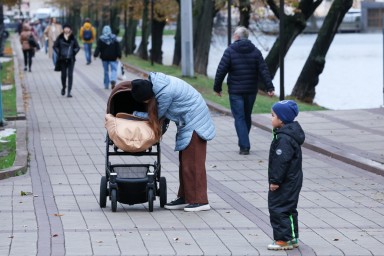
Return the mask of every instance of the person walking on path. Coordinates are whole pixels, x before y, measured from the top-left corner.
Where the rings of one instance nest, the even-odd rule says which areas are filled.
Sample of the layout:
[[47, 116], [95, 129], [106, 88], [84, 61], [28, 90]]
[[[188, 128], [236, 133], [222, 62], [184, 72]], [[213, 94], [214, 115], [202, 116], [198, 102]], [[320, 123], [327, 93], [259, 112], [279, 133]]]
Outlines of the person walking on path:
[[214, 90], [217, 95], [221, 97], [223, 79], [228, 74], [227, 82], [231, 111], [235, 121], [235, 127], [238, 138], [238, 145], [240, 148], [239, 154], [244, 155], [248, 155], [251, 147], [249, 138], [249, 134], [252, 124], [251, 115], [258, 91], [258, 82], [260, 77], [266, 86], [269, 97], [274, 95], [274, 87], [265, 61], [259, 49], [248, 39], [249, 31], [244, 27], [241, 26], [236, 28], [233, 37], [234, 42], [226, 49], [222, 57], [216, 72], [214, 83]]
[[23, 27], [22, 31], [20, 35], [20, 41], [22, 48], [24, 60], [24, 71], [30, 70], [28, 71], [31, 72], [32, 63], [32, 59], [35, 53], [35, 47], [31, 45], [30, 44], [30, 38], [37, 42], [37, 38], [36, 37], [32, 31], [30, 25], [26, 23], [23, 26]]
[[45, 40], [44, 39], [44, 30], [43, 26], [40, 21], [41, 20], [36, 20], [35, 24], [34, 25], [34, 29], [37, 36], [40, 48], [40, 49], [44, 47]]
[[[115, 87], [117, 76], [117, 69], [118, 63], [117, 59], [120, 59], [122, 54], [119, 42], [117, 40], [116, 35], [112, 34], [111, 27], [107, 25], [102, 28], [102, 34], [98, 40], [96, 48], [94, 54], [95, 59], [100, 55], [102, 61], [104, 72], [104, 88], [107, 89], [109, 88], [109, 83], [111, 83], [111, 90]], [[111, 72], [109, 76], [109, 68]]]
[[133, 114], [140, 117], [149, 119], [152, 128], [159, 133], [162, 126], [159, 120], [165, 118], [175, 122], [177, 127], [176, 142], [175, 151], [179, 151], [179, 180], [180, 184], [178, 192], [178, 198], [169, 203], [165, 204], [165, 208], [170, 210], [181, 209], [185, 211], [199, 211], [210, 210], [210, 206], [208, 202], [206, 169], [205, 165], [206, 157], [207, 141], [212, 140], [215, 135], [215, 127], [212, 120], [206, 103], [200, 93], [196, 91], [193, 87], [181, 79], [161, 73], [156, 73], [150, 72], [149, 80], [138, 79], [132, 81], [132, 96], [137, 102], [148, 102], [148, 113], [138, 112], [135, 111]]
[[72, 33], [72, 29], [67, 23], [64, 27], [63, 31], [58, 37], [54, 44], [53, 49], [58, 57], [57, 62], [55, 67], [55, 71], [61, 71], [61, 80], [62, 84], [61, 95], [65, 96], [66, 86], [66, 81], [68, 77], [68, 88], [67, 97], [72, 97], [71, 90], [72, 90], [73, 76], [74, 67], [76, 59], [75, 58], [76, 54], [79, 52], [80, 48], [78, 43], [76, 39]]
[[272, 107], [272, 116], [273, 138], [270, 148], [269, 154], [268, 175], [269, 186], [268, 199], [268, 205], [271, 225], [273, 229], [273, 234], [274, 242], [266, 247], [271, 250], [281, 250], [292, 249], [298, 247], [298, 216], [297, 207], [300, 193], [303, 181], [302, 162], [302, 155], [301, 146], [304, 142], [305, 138], [305, 134], [299, 123], [294, 120], [299, 111], [296, 102], [289, 100], [276, 102]]
[[96, 37], [96, 31], [95, 29], [90, 22], [90, 18], [86, 18], [84, 23], [82, 27], [80, 29], [80, 39], [81, 39], [83, 43], [86, 60], [86, 64], [88, 65], [91, 63], [92, 53], [92, 46], [94, 41]]
[[56, 65], [56, 62], [57, 58], [56, 54], [53, 50], [53, 47], [55, 42], [57, 38], [63, 31], [62, 27], [60, 24], [56, 23], [56, 18], [51, 18], [51, 22], [46, 28], [44, 32], [45, 37], [48, 39], [48, 52], [49, 58], [52, 58], [54, 66]]

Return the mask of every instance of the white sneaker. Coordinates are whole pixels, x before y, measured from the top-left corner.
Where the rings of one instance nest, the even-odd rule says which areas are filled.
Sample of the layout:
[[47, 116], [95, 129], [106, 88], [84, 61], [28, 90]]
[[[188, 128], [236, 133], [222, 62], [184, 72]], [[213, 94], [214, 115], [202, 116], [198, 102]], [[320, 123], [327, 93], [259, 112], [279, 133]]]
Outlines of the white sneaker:
[[195, 212], [202, 211], [206, 211], [211, 209], [209, 204], [199, 204], [195, 203], [197, 204], [190, 204], [184, 207], [184, 211], [189, 212]]

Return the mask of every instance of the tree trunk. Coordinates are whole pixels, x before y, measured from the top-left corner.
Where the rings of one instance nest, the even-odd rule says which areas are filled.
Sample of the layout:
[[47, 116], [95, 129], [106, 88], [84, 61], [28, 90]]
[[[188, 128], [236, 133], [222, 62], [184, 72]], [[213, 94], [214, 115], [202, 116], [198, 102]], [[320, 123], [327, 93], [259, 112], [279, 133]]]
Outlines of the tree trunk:
[[318, 36], [313, 46], [309, 56], [293, 89], [291, 95], [302, 101], [312, 103], [315, 96], [315, 88], [319, 81], [319, 76], [322, 72], [324, 68], [326, 55], [337, 31], [339, 26], [343, 19], [346, 12], [351, 8], [353, 1], [351, 0], [335, 0], [330, 9], [319, 32]]
[[142, 22], [142, 39], [137, 53], [139, 57], [145, 60], [148, 60], [148, 38], [149, 34], [148, 23], [148, 6], [149, 0], [143, 0], [144, 7], [143, 11]]
[[77, 4], [72, 6], [70, 12], [69, 18], [69, 22], [67, 22], [71, 25], [72, 31], [72, 33], [77, 36], [79, 28], [82, 26], [81, 15], [81, 3], [79, 3]]
[[174, 51], [173, 60], [172, 64], [178, 66], [180, 65], [181, 59], [181, 19], [180, 15], [181, 11], [180, 6], [180, 0], [177, 0], [177, 2], [179, 6], [179, 12], [177, 18], [177, 24], [175, 38], [175, 44]]
[[153, 39], [153, 43], [151, 51], [150, 52], [154, 55], [150, 57], [153, 58], [153, 61], [159, 64], [162, 64], [162, 47], [163, 39], [162, 41], [164, 28], [166, 24], [166, 22], [164, 21], [160, 21], [154, 20], [153, 23], [153, 33], [152, 35]]
[[124, 32], [123, 39], [121, 44], [122, 46], [122, 50], [124, 51], [124, 55], [127, 56], [129, 54], [128, 51], [128, 14], [128, 8], [127, 4], [124, 4], [123, 7], [123, 14]]
[[109, 19], [109, 23], [111, 27], [112, 33], [116, 35], [119, 35], [120, 30], [119, 25], [120, 24], [119, 15], [120, 11], [117, 5], [117, 1], [115, 0], [110, 0], [110, 4], [109, 9], [110, 7]]
[[130, 7], [129, 14], [129, 20], [127, 32], [127, 38], [128, 43], [127, 50], [128, 54], [133, 54], [137, 46], [136, 45], [136, 41], [135, 41], [138, 22], [138, 21], [133, 18], [133, 11], [134, 13], [133, 7]]
[[216, 12], [215, 7], [215, 0], [196, 0], [193, 9], [193, 25], [193, 30], [194, 64], [194, 68], [196, 72], [205, 75], [207, 74], [208, 59], [211, 41], [212, 34], [213, 20]]
[[[306, 26], [306, 22], [313, 13], [317, 7], [321, 4], [322, 0], [301, 0], [298, 7], [301, 11], [294, 14], [295, 15], [289, 16], [285, 15], [284, 38], [285, 45], [284, 48], [284, 58], [290, 47], [298, 35], [302, 33]], [[272, 79], [274, 77], [279, 67], [279, 56], [280, 38], [277, 38], [271, 50], [267, 56], [265, 60], [269, 69], [270, 74]], [[273, 0], [267, 0], [269, 6], [276, 16], [279, 17], [279, 8]], [[260, 80], [258, 87], [262, 90], [266, 87]]]
[[240, 0], [239, 5], [240, 18], [239, 23], [238, 25], [241, 26], [245, 26], [243, 27], [249, 28], [249, 23], [251, 7], [250, 2], [249, 0]]

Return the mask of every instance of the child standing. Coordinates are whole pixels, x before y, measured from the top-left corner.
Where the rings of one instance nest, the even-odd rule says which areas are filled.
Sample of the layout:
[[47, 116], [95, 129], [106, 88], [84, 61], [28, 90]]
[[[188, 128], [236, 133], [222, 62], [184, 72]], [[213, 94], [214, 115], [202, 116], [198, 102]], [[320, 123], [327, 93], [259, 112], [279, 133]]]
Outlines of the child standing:
[[286, 100], [275, 103], [272, 107], [272, 116], [273, 138], [270, 149], [269, 155], [268, 178], [269, 182], [268, 205], [271, 225], [273, 229], [273, 234], [274, 242], [268, 246], [268, 250], [289, 250], [298, 247], [298, 215], [297, 208], [299, 196], [303, 181], [302, 164], [302, 155], [301, 146], [305, 139], [305, 134], [298, 122], [294, 120], [299, 111], [296, 102], [291, 100]]

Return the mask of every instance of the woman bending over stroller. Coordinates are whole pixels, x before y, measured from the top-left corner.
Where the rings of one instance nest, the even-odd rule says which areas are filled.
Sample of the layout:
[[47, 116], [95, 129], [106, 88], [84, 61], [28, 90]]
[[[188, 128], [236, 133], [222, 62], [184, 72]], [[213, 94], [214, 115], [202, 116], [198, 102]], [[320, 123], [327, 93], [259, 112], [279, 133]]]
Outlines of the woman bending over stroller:
[[161, 121], [165, 118], [175, 122], [177, 127], [176, 142], [175, 151], [179, 151], [179, 182], [180, 182], [177, 199], [169, 203], [165, 204], [165, 208], [170, 210], [181, 209], [185, 211], [197, 211], [210, 210], [207, 193], [207, 181], [205, 164], [206, 158], [207, 141], [212, 140], [215, 135], [215, 128], [207, 106], [202, 96], [190, 85], [181, 79], [161, 73], [150, 72], [149, 80], [138, 79], [132, 81], [132, 97], [139, 102], [144, 102], [148, 104], [148, 113], [136, 112], [132, 114], [149, 119], [150, 125], [157, 134], [161, 134]]

